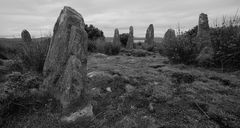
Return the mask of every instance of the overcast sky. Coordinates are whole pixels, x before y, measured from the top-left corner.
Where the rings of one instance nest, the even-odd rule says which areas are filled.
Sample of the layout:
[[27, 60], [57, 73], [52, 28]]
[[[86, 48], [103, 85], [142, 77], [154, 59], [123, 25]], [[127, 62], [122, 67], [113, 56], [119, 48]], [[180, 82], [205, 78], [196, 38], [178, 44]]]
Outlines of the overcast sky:
[[86, 24], [92, 24], [102, 30], [107, 37], [113, 36], [114, 28], [119, 28], [120, 33], [128, 32], [128, 29], [131, 24], [134, 28], [134, 35], [137, 37], [144, 37], [147, 28], [151, 22], [154, 26], [156, 37], [162, 37], [167, 29], [170, 28], [176, 29], [179, 23], [182, 30], [185, 30], [198, 24], [198, 17], [201, 12], [208, 13], [210, 26], [216, 19], [220, 20], [224, 16], [234, 15], [240, 7], [240, 0], [0, 0], [0, 37], [18, 37], [23, 29], [27, 29], [33, 36], [37, 37], [42, 35], [43, 36], [52, 32], [53, 27], [63, 6], [70, 6], [83, 15]]

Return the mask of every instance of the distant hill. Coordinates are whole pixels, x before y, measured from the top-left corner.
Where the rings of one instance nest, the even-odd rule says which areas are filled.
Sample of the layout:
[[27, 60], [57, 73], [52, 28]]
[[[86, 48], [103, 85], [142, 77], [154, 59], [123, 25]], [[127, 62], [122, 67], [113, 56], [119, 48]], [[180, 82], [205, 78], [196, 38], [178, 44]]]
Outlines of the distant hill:
[[[144, 42], [145, 38], [146, 37], [136, 37], [134, 38], [135, 42]], [[157, 37], [153, 39], [155, 40], [154, 41], [158, 43], [161, 43], [163, 39], [162, 37]], [[113, 37], [107, 37], [104, 39], [108, 42], [111, 42], [113, 39]]]

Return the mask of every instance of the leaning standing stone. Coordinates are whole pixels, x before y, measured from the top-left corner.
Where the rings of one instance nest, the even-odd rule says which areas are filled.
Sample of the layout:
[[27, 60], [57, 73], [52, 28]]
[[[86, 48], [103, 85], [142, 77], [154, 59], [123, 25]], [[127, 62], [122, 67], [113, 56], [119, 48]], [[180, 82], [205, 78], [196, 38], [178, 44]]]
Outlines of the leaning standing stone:
[[53, 36], [50, 44], [49, 49], [44, 66], [43, 72], [45, 79], [44, 78], [43, 88], [49, 92], [50, 94], [54, 95], [56, 99], [60, 100], [63, 108], [63, 112], [65, 116], [61, 119], [64, 121], [74, 121], [80, 117], [85, 116], [89, 116], [93, 115], [92, 111], [92, 107], [89, 103], [89, 99], [86, 94], [89, 90], [86, 85], [87, 63], [87, 42], [88, 36], [84, 28], [85, 24], [82, 15], [73, 9], [69, 7], [64, 7], [60, 14], [54, 27]]
[[133, 35], [133, 28], [134, 27], [130, 26], [129, 31], [129, 35], [127, 43], [127, 47], [125, 48], [129, 49], [133, 49], [134, 36]]

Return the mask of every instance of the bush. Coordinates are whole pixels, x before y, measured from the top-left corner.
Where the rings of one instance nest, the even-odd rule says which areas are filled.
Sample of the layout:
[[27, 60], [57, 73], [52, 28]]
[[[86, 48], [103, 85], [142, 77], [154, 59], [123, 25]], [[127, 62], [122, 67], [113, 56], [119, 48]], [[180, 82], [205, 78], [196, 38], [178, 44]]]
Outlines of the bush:
[[128, 33], [123, 33], [121, 34], [120, 35], [120, 40], [123, 47], [126, 47], [129, 35]]
[[41, 39], [37, 39], [29, 43], [23, 42], [22, 46], [21, 44], [20, 58], [22, 60], [24, 67], [28, 69], [29, 70], [40, 72], [42, 72], [44, 64], [47, 54], [49, 47], [50, 42], [50, 38], [44, 39], [46, 38], [39, 38]]
[[183, 35], [179, 35], [176, 39], [173, 39], [165, 40], [163, 46], [164, 49], [160, 51], [165, 55], [167, 56], [172, 63], [179, 63], [190, 64], [195, 63], [195, 59], [197, 55], [197, 51], [196, 46], [192, 39], [188, 35], [184, 34]]
[[[153, 51], [155, 46], [154, 45], [150, 45], [146, 43], [143, 43], [142, 46], [143, 49], [151, 52]], [[155, 43], [154, 42], [154, 44], [155, 44]]]
[[93, 40], [97, 40], [99, 38], [105, 38], [104, 35], [103, 31], [102, 31], [90, 24], [89, 27], [86, 23], [85, 28], [85, 29], [88, 34], [88, 39]]
[[116, 46], [111, 42], [106, 42], [106, 41], [102, 39], [98, 39], [96, 40], [88, 40], [88, 51], [92, 52], [96, 52], [103, 53], [109, 55], [117, 55], [120, 51], [120, 46]]
[[231, 25], [229, 26], [225, 26], [214, 28], [211, 29], [211, 39], [214, 51], [214, 62], [216, 66], [224, 68], [224, 66], [230, 67], [233, 68], [240, 68], [240, 26], [235, 26]]
[[91, 52], [95, 52], [97, 50], [96, 41], [92, 40], [88, 40], [88, 51]]
[[[232, 68], [233, 69], [239, 69], [240, 67], [240, 18], [237, 16], [233, 17], [235, 18], [224, 19], [221, 26], [217, 26], [217, 24], [215, 28], [210, 28], [210, 35], [212, 46], [214, 53], [213, 59], [210, 63], [215, 64], [211, 66], [225, 68], [223, 67], [228, 67], [228, 69]], [[163, 46], [160, 50], [160, 54], [161, 53], [165, 55], [174, 63], [194, 64], [196, 58], [200, 51], [198, 50], [196, 45], [195, 38], [197, 34], [198, 28], [196, 25], [194, 28], [180, 35], [175, 39], [169, 40], [164, 40]]]
[[18, 72], [12, 72], [14, 73], [8, 75], [7, 77], [7, 81], [1, 84], [0, 89], [0, 120], [1, 120], [2, 117], [2, 125], [0, 121], [0, 126], [0, 127], [3, 125], [7, 125], [10, 118], [19, 115], [23, 114], [22, 115], [43, 109], [46, 110], [50, 101], [53, 98], [49, 95], [39, 91], [39, 87], [43, 81], [42, 77], [41, 77], [36, 74], [28, 73], [22, 74]]

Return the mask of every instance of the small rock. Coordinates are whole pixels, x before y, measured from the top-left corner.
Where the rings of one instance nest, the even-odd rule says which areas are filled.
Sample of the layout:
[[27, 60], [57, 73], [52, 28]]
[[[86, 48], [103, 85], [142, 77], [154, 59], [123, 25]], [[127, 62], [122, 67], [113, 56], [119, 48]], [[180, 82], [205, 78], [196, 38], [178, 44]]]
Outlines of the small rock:
[[150, 103], [149, 105], [149, 109], [152, 113], [154, 110], [153, 103]]
[[100, 96], [101, 96], [101, 89], [99, 88], [92, 88], [90, 92], [93, 97]]
[[93, 111], [92, 110], [93, 108], [91, 104], [89, 105], [88, 105], [84, 108], [75, 112], [70, 114], [70, 116], [65, 116], [61, 118], [61, 121], [66, 122], [73, 122], [82, 117], [92, 117], [93, 115]]
[[94, 57], [99, 58], [107, 58], [108, 56], [104, 54], [100, 53], [98, 53], [94, 55]]
[[112, 92], [111, 87], [107, 87], [106, 89], [108, 92]]
[[125, 87], [126, 92], [128, 92], [129, 93], [134, 91], [135, 89], [135, 87], [129, 84], [126, 84]]

